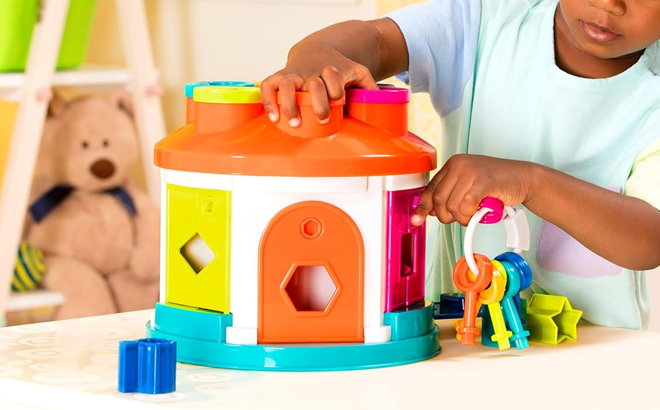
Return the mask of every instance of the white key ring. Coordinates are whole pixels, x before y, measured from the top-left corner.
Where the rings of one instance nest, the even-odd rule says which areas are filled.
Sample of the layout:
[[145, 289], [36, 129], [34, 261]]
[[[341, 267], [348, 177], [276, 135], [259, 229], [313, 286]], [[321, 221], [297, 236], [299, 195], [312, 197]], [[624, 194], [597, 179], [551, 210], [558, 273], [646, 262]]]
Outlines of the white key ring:
[[[524, 250], [529, 250], [530, 242], [530, 235], [528, 222], [525, 213], [522, 209], [515, 209], [510, 206], [504, 206], [504, 216], [501, 220], [505, 226], [506, 236], [506, 246], [512, 249], [515, 253], [520, 254]], [[492, 208], [484, 206], [479, 208], [469, 221], [466, 229], [464, 241], [464, 253], [466, 261], [470, 270], [474, 275], [478, 275], [478, 267], [474, 258], [473, 247], [473, 241], [475, 232], [477, 226], [488, 213], [495, 212]]]

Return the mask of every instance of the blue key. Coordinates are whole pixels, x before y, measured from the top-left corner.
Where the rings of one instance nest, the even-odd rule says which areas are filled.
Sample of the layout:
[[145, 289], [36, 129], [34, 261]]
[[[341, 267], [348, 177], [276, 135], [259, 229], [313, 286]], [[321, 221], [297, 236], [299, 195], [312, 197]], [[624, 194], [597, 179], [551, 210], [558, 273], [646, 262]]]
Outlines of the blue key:
[[527, 289], [532, 283], [533, 277], [531, 268], [524, 258], [518, 254], [513, 252], [505, 252], [494, 259], [501, 261], [505, 261], [509, 262], [515, 266], [519, 271], [521, 276], [521, 280], [520, 291]]

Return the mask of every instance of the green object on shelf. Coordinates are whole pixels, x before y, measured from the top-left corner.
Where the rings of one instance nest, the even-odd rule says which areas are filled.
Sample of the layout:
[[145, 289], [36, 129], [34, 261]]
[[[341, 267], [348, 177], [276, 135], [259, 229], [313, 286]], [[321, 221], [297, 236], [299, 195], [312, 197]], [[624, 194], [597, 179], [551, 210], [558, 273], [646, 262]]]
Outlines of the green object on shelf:
[[[42, 0], [1, 0], [0, 5], [0, 71], [6, 72], [13, 71], [25, 71], [34, 26], [37, 22], [40, 14]], [[70, 3], [57, 62], [56, 69], [71, 69], [76, 68], [82, 64], [85, 58], [96, 8], [97, 0], [70, 0]]]
[[577, 339], [577, 324], [583, 312], [572, 308], [567, 297], [551, 295], [534, 294], [530, 300], [527, 310], [527, 327], [530, 332], [529, 340], [531, 341], [556, 345], [566, 339], [576, 341]]

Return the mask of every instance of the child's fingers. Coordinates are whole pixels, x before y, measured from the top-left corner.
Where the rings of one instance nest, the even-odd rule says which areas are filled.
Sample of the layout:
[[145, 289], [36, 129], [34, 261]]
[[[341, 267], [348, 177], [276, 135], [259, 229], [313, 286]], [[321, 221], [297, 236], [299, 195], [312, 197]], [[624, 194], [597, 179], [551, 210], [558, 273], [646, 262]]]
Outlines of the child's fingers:
[[442, 182], [434, 191], [433, 198], [433, 207], [435, 210], [437, 218], [443, 223], [447, 224], [455, 221], [455, 216], [448, 208], [448, 201], [458, 182], [458, 178], [455, 173], [448, 173], [443, 177]]
[[454, 187], [447, 200], [446, 205], [448, 212], [452, 215], [453, 219], [462, 225], [466, 226], [469, 222], [473, 212], [463, 213], [463, 205], [466, 199], [466, 194], [473, 188], [471, 183], [459, 180]]
[[356, 63], [346, 79], [345, 80], [345, 84], [353, 86], [359, 88], [368, 89], [372, 89], [377, 90], [379, 88], [376, 82], [368, 68], [364, 66]]
[[487, 186], [482, 186], [484, 184], [474, 183], [470, 190], [466, 192], [463, 198], [462, 202], [460, 206], [460, 213], [467, 216], [471, 218], [476, 212], [478, 208], [479, 204], [484, 197], [490, 196], [490, 192]]
[[340, 100], [344, 95], [344, 91], [345, 83], [342, 77], [337, 69], [333, 66], [326, 66], [322, 71], [321, 77], [324, 81], [327, 92], [328, 97], [333, 100]]
[[279, 118], [279, 107], [277, 103], [277, 91], [282, 75], [278, 72], [268, 77], [262, 81], [260, 85], [264, 109], [268, 115], [269, 119], [273, 122], [277, 122]]
[[415, 226], [420, 226], [425, 220], [428, 215], [435, 215], [435, 211], [433, 208], [433, 195], [436, 188], [447, 172], [442, 168], [431, 180], [426, 187], [419, 199], [417, 207], [413, 210], [413, 214], [411, 218], [411, 223]]
[[325, 125], [329, 120], [330, 110], [327, 90], [324, 81], [319, 77], [313, 77], [308, 79], [305, 86], [310, 95], [312, 103], [312, 107], [318, 122]]
[[414, 209], [413, 214], [411, 218], [411, 222], [414, 226], [418, 226], [422, 225], [426, 218], [433, 210], [433, 203], [432, 199], [433, 191], [433, 187], [430, 185], [428, 185], [420, 197], [419, 201], [416, 208]]
[[280, 81], [279, 88], [280, 106], [285, 118], [291, 127], [296, 128], [301, 124], [296, 96], [296, 91], [302, 87], [302, 78], [298, 76], [295, 77], [291, 76], [284, 76]]

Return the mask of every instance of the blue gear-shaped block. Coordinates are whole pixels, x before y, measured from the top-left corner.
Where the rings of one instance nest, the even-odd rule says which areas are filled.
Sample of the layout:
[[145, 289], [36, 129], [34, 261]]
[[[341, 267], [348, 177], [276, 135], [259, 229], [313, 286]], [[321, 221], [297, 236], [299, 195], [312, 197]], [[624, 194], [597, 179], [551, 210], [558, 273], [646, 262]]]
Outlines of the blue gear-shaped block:
[[118, 391], [125, 393], [137, 392], [147, 394], [161, 394], [174, 392], [176, 379], [176, 342], [166, 339], [148, 338], [134, 341], [121, 341], [119, 348], [119, 372]]

